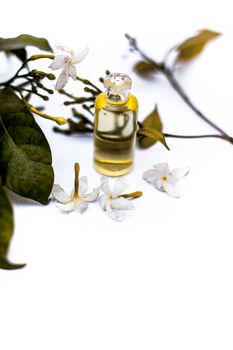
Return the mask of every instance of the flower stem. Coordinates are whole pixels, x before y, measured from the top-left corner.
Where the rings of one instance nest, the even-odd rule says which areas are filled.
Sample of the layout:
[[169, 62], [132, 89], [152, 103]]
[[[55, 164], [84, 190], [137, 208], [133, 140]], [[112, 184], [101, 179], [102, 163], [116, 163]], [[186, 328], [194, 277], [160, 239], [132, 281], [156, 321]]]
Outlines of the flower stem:
[[82, 82], [83, 84], [91, 86], [99, 93], [103, 92], [97, 87], [97, 86], [87, 79], [84, 79], [78, 76], [76, 76], [76, 79]]
[[33, 106], [27, 103], [26, 103], [28, 107], [31, 112], [36, 114], [46, 119], [53, 121], [59, 125], [63, 125], [67, 123], [67, 120], [65, 118], [61, 117], [54, 117], [41, 112], [38, 110]]
[[123, 194], [118, 197], [129, 198], [138, 198], [142, 196], [143, 194], [143, 192], [139, 191], [135, 191], [137, 192], [133, 192], [128, 194]]
[[24, 69], [30, 61], [33, 61], [38, 59], [45, 58], [54, 59], [54, 55], [42, 54], [37, 54], [39, 55], [34, 55], [30, 57], [24, 62], [23, 63], [20, 68], [16, 71], [15, 75], [7, 81], [2, 83], [0, 83], [0, 86], [10, 85], [16, 79], [19, 77], [19, 73], [20, 73], [22, 69]]
[[94, 112], [91, 111], [91, 107], [90, 107], [85, 104], [84, 105], [83, 103], [82, 108], [88, 112], [93, 116], [94, 116]]
[[79, 176], [80, 168], [79, 163], [75, 163], [74, 170], [75, 170], [75, 174], [74, 189], [74, 198], [78, 198], [79, 194]]

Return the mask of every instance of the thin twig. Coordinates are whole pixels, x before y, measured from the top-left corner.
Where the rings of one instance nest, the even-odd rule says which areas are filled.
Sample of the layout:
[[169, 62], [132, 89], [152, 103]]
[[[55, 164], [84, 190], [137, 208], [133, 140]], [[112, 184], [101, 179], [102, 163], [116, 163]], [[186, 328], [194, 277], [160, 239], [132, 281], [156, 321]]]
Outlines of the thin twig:
[[78, 76], [75, 78], [80, 81], [86, 85], [92, 86], [98, 93], [101, 93], [102, 92], [97, 86], [87, 79], [84, 79]]
[[[166, 77], [170, 84], [183, 100], [197, 115], [209, 125], [216, 130], [220, 132], [221, 135], [201, 135], [202, 138], [207, 137], [217, 137], [225, 140], [233, 144], [233, 138], [226, 133], [223, 129], [213, 122], [202, 112], [197, 108], [176, 79], [173, 72], [162, 62], [162, 63], [157, 62], [141, 50], [138, 46], [136, 39], [127, 34], [126, 33], [126, 38], [127, 38], [132, 49], [139, 53], [142, 58], [153, 66], [158, 72], [162, 73]], [[176, 135], [176, 137], [185, 138], [189, 138], [191, 137], [184, 137]], [[195, 136], [191, 138], [197, 138], [200, 136]], [[171, 137], [173, 136], [168, 136]]]
[[[164, 133], [162, 134], [166, 137], [175, 138], [188, 139], [192, 139], [209, 138], [218, 138], [223, 139], [229, 141], [229, 140], [225, 138], [225, 135], [215, 134], [199, 135], [178, 135], [166, 133]], [[232, 139], [231, 143], [233, 141]]]

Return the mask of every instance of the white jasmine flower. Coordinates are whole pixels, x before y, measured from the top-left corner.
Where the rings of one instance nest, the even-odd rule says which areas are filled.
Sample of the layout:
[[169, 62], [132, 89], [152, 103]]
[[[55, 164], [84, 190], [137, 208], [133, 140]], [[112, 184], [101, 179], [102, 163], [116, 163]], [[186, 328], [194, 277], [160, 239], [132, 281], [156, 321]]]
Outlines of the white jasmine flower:
[[78, 163], [75, 163], [75, 180], [74, 189], [70, 196], [57, 184], [54, 185], [52, 190], [51, 197], [57, 201], [57, 205], [62, 211], [69, 212], [76, 210], [81, 213], [87, 209], [89, 202], [95, 201], [98, 197], [99, 189], [95, 189], [90, 193], [86, 194], [88, 187], [88, 181], [86, 176], [80, 177], [79, 179], [79, 172], [80, 168]]
[[110, 217], [115, 220], [120, 221], [125, 218], [125, 211], [128, 210], [135, 209], [129, 198], [136, 198], [141, 196], [143, 192], [136, 192], [128, 194], [121, 194], [130, 186], [126, 181], [122, 179], [117, 179], [113, 184], [112, 190], [107, 179], [106, 177], [101, 177], [101, 181], [100, 188], [103, 193], [99, 198], [99, 202], [102, 209], [107, 212]]
[[143, 179], [152, 184], [159, 190], [162, 191], [167, 192], [170, 196], [178, 198], [180, 195], [179, 187], [177, 186], [177, 182], [184, 178], [189, 172], [190, 170], [187, 168], [176, 168], [171, 171], [170, 172], [169, 167], [167, 163], [160, 163], [153, 166], [154, 169], [150, 169], [144, 172], [143, 175]]
[[88, 54], [89, 50], [90, 49], [86, 48], [79, 53], [78, 55], [74, 55], [74, 51], [70, 48], [62, 46], [58, 46], [57, 48], [69, 54], [70, 55], [56, 55], [51, 65], [50, 66], [51, 69], [55, 70], [62, 69], [61, 73], [60, 74], [56, 83], [55, 89], [58, 90], [62, 89], [66, 84], [68, 80], [70, 76], [73, 80], [76, 80], [77, 74], [75, 65], [83, 61], [87, 54]]

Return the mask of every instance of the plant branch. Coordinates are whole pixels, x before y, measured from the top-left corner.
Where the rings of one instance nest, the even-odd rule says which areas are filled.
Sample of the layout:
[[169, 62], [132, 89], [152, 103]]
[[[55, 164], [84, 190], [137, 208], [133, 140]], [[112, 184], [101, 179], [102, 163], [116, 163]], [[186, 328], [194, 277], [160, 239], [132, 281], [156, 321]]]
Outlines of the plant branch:
[[222, 134], [226, 136], [228, 136], [226, 132], [218, 126], [202, 113], [194, 104], [189, 97], [185, 92], [181, 86], [175, 78], [173, 72], [167, 68], [165, 66], [162, 70], [162, 71], [168, 80], [171, 85], [176, 91], [180, 96], [193, 111], [202, 119], [208, 124], [218, 131]]
[[[197, 108], [176, 79], [172, 70], [169, 69], [164, 62], [161, 63], [157, 62], [141, 50], [138, 46], [136, 39], [127, 34], [125, 35], [129, 42], [131, 49], [139, 53], [142, 58], [149, 63], [159, 72], [165, 76], [170, 84], [183, 100], [200, 118], [213, 128], [218, 131], [222, 135], [213, 135], [215, 136], [204, 135], [201, 137], [217, 137], [225, 140], [233, 144], [233, 138], [227, 134], [224, 130], [214, 123]], [[191, 138], [197, 138], [196, 136]], [[173, 136], [168, 136], [171, 137]]]
[[219, 138], [228, 141], [233, 144], [233, 138], [230, 138], [227, 136], [219, 134], [215, 134], [199, 135], [180, 135], [165, 133], [162, 134], [166, 137], [174, 138], [189, 139], [209, 138]]
[[30, 61], [33, 61], [38, 59], [45, 58], [53, 59], [54, 57], [54, 55], [38, 54], [39, 55], [34, 55], [30, 57], [24, 62], [23, 63], [20, 68], [16, 71], [15, 75], [7, 81], [5, 82], [0, 83], [0, 86], [10, 85], [16, 79], [22, 76], [19, 76], [19, 74], [23, 68], [27, 67], [27, 66]]
[[87, 79], [84, 79], [78, 76], [76, 76], [76, 78], [77, 80], [82, 82], [83, 84], [91, 86], [99, 93], [103, 92], [97, 87], [97, 86]]

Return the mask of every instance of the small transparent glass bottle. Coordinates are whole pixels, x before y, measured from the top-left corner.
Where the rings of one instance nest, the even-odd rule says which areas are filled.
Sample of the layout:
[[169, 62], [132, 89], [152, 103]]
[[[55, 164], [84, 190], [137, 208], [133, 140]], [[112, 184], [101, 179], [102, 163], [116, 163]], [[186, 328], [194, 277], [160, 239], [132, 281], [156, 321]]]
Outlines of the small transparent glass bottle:
[[105, 78], [104, 83], [106, 91], [97, 96], [95, 103], [94, 139], [94, 165], [97, 171], [108, 176], [119, 176], [128, 173], [133, 167], [136, 137], [138, 104], [136, 97], [129, 92], [132, 86], [132, 82], [129, 76], [121, 73], [111, 73]]

